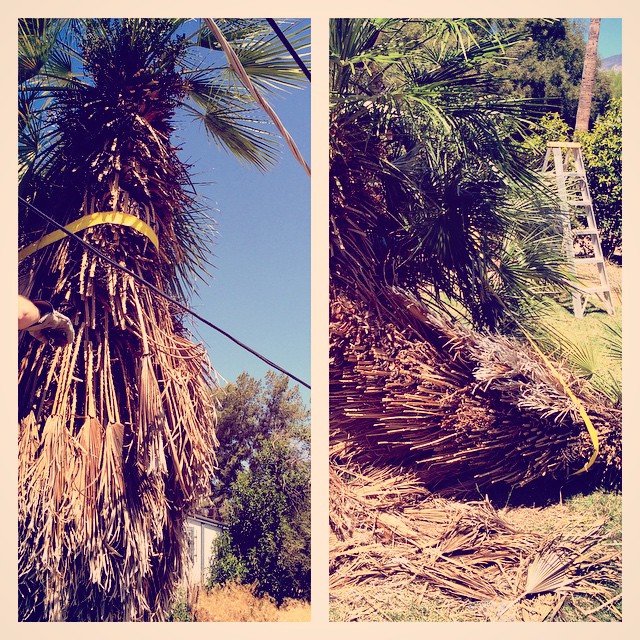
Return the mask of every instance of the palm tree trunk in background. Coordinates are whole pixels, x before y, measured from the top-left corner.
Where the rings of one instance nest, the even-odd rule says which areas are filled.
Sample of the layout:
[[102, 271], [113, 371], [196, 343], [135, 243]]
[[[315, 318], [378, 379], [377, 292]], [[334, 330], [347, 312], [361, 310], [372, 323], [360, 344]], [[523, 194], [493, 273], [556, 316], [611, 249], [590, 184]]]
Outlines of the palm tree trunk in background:
[[575, 127], [575, 131], [588, 131], [592, 98], [593, 97], [598, 60], [597, 56], [598, 42], [600, 27], [600, 18], [591, 18], [590, 22], [588, 38], [585, 55]]

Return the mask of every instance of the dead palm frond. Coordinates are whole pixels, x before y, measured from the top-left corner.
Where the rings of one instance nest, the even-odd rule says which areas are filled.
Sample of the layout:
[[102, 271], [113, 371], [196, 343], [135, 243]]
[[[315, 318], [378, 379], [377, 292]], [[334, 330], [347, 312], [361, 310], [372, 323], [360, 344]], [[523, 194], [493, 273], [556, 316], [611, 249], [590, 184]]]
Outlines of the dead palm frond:
[[[594, 547], [607, 539], [602, 533], [604, 522], [597, 524], [587, 531], [578, 535], [556, 534], [542, 542], [526, 567], [526, 579], [519, 595], [500, 612], [500, 616], [526, 597], [542, 593], [569, 594], [582, 591], [591, 592], [591, 586], [586, 584], [591, 573], [597, 573], [603, 566], [612, 561], [619, 562], [618, 552], [602, 554], [601, 550], [594, 551]], [[611, 578], [607, 570], [600, 577]]]
[[538, 593], [559, 591], [565, 588], [571, 584], [570, 572], [571, 562], [563, 558], [555, 551], [552, 549], [542, 553], [538, 553], [528, 568], [524, 594], [522, 595], [529, 595]]
[[[451, 323], [401, 291], [384, 290], [387, 303], [397, 305], [395, 317], [342, 296], [334, 296], [331, 308], [330, 392], [331, 452], [336, 460], [403, 466], [419, 475], [429, 489], [443, 493], [469, 493], [499, 482], [522, 487], [550, 473], [564, 478], [590, 458], [592, 445], [574, 404], [540, 358], [514, 339], [484, 334]], [[583, 387], [580, 392], [600, 436], [601, 452], [594, 472], [611, 480], [620, 476], [620, 416], [618, 411], [602, 405]]]
[[[355, 620], [366, 620], [379, 613], [378, 608], [371, 610], [378, 592], [408, 594], [418, 591], [440, 593], [465, 603], [476, 602], [495, 611], [498, 619], [510, 611], [520, 615], [519, 607], [530, 597], [542, 593], [552, 593], [559, 608], [567, 594], [595, 594], [611, 600], [611, 590], [600, 583], [619, 584], [621, 564], [619, 551], [612, 547], [601, 525], [579, 530], [572, 528], [550, 536], [511, 523], [507, 515], [497, 512], [487, 500], [463, 503], [448, 500], [429, 493], [415, 474], [392, 467], [362, 467], [351, 463], [345, 466], [332, 463], [330, 470], [330, 586], [332, 599], [349, 607]], [[363, 598], [367, 606], [355, 606]]]
[[[215, 411], [210, 392], [215, 380], [204, 347], [195, 343], [183, 323], [182, 312], [131, 277], [68, 237], [39, 251], [22, 262], [28, 296], [49, 300], [72, 319], [77, 331], [74, 343], [57, 351], [23, 337], [20, 342], [19, 391], [20, 449], [19, 480], [19, 615], [22, 620], [162, 620], [186, 565], [184, 522], [208, 489], [214, 466]], [[139, 218], [156, 231], [159, 251], [140, 232], [111, 223], [87, 229], [82, 236], [89, 244], [160, 289], [184, 300], [181, 280], [193, 267], [193, 247], [181, 245], [190, 234], [203, 235], [197, 228], [185, 234], [184, 224], [194, 210], [188, 176], [169, 140], [174, 92], [181, 86], [169, 59], [181, 54], [181, 45], [155, 37], [164, 29], [170, 32], [174, 23], [159, 21], [119, 22], [89, 21], [85, 52], [95, 57], [93, 84], [56, 97], [58, 140], [53, 160], [58, 184], [42, 188], [44, 208], [62, 224], [101, 211], [120, 211]], [[118, 54], [131, 63], [143, 49], [156, 76], [110, 74], [118, 66]], [[154, 117], [140, 118], [139, 101], [143, 94]], [[123, 83], [122, 93], [105, 90], [116, 77]]]

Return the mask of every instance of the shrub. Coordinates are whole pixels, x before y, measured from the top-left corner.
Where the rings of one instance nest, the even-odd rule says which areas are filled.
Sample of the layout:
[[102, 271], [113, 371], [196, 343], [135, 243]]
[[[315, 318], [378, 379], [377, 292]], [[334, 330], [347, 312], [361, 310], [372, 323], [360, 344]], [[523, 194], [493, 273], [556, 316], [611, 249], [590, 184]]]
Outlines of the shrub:
[[166, 619], [169, 622], [193, 622], [193, 617], [191, 608], [187, 600], [186, 594], [182, 588], [178, 592], [169, 612]]
[[622, 241], [622, 129], [621, 99], [612, 99], [604, 114], [598, 118], [590, 131], [578, 134], [582, 146], [589, 183], [589, 187], [600, 232], [603, 251], [606, 257], [611, 257], [617, 249], [621, 249]]

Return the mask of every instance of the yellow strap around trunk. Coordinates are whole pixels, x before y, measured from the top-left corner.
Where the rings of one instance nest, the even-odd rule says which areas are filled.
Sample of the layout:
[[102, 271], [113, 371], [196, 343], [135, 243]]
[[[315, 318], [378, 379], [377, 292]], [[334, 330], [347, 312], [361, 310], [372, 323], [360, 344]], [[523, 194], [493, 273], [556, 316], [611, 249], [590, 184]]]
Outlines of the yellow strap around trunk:
[[571, 475], [576, 475], [587, 471], [593, 464], [599, 453], [599, 441], [597, 432], [583, 405], [569, 387], [567, 383], [527, 332], [523, 330], [524, 334], [536, 352], [543, 360], [552, 375], [559, 381], [568, 397], [572, 400], [584, 422], [591, 439], [594, 449], [594, 451], [589, 461], [579, 470]]
[[[151, 227], [139, 218], [131, 214], [115, 211], [107, 211], [105, 212], [98, 212], [87, 215], [65, 226], [66, 229], [74, 233], [90, 227], [105, 223], [122, 225], [132, 227], [147, 237], [158, 251], [159, 245], [157, 236]], [[61, 239], [67, 235], [61, 230], [55, 230], [19, 251], [18, 258], [19, 262], [40, 249]]]

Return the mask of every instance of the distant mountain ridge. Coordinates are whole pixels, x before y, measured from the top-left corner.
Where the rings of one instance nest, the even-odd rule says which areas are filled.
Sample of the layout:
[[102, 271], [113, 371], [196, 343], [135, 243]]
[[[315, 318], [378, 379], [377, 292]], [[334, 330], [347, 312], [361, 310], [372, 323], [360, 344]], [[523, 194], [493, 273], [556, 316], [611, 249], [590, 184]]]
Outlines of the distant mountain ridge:
[[622, 54], [618, 54], [602, 59], [601, 64], [601, 69], [605, 71], [611, 70], [621, 72], [622, 68]]

